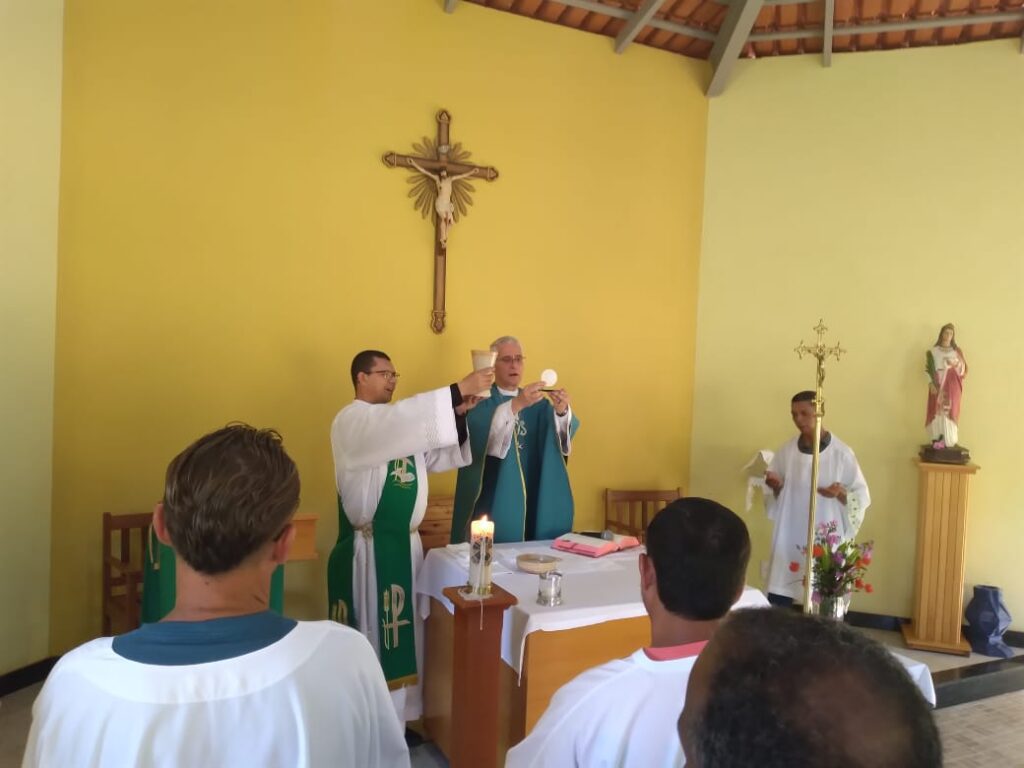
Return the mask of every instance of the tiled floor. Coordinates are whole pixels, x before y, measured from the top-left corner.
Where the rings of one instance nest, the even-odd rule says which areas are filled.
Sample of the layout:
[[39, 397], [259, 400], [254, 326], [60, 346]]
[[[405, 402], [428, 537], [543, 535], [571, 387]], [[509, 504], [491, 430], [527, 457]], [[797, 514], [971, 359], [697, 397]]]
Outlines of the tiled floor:
[[42, 685], [41, 683], [17, 691], [0, 699], [0, 768], [19, 768], [21, 761], [31, 722], [31, 707]]
[[1024, 768], [1024, 691], [1018, 691], [935, 711], [935, 717], [943, 742], [945, 768]]

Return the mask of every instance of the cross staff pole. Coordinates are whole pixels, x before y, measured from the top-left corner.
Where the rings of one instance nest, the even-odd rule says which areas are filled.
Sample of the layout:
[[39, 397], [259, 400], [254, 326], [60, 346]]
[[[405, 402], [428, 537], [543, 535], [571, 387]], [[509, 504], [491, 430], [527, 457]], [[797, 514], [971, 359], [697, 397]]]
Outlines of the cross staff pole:
[[816, 512], [818, 488], [821, 430], [824, 404], [823, 387], [825, 372], [825, 360], [832, 355], [837, 361], [845, 351], [837, 344], [833, 347], [826, 347], [824, 343], [824, 334], [828, 330], [820, 318], [818, 325], [813, 328], [818, 337], [816, 345], [811, 346], [805, 345], [802, 339], [795, 351], [801, 360], [806, 353], [816, 358], [816, 383], [814, 404], [815, 408], [815, 424], [813, 448], [806, 550], [805, 555], [805, 569], [803, 609], [805, 613], [812, 613], [813, 575], [813, 551], [816, 528]]

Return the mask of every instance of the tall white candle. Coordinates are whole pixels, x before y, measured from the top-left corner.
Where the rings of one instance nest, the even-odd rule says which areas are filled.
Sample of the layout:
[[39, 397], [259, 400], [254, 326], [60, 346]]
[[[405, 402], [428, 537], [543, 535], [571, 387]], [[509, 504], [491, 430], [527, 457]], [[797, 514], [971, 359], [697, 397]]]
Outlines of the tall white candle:
[[494, 528], [494, 522], [489, 520], [485, 517], [471, 522], [471, 547], [469, 577], [469, 586], [472, 592], [481, 595], [490, 593], [491, 589], [492, 554], [493, 550]]

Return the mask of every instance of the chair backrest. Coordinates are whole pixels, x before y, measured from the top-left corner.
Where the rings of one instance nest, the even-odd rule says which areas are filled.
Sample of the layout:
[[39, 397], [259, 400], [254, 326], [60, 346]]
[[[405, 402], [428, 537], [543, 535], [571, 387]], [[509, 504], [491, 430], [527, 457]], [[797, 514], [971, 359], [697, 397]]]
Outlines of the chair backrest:
[[643, 543], [645, 539], [646, 528], [655, 515], [669, 503], [684, 496], [682, 487], [672, 490], [620, 490], [606, 489], [605, 528], [617, 534], [636, 536]]
[[424, 552], [436, 547], [445, 546], [449, 543], [452, 524], [454, 496], [429, 496], [425, 516], [419, 527], [419, 531]]
[[146, 542], [152, 518], [150, 513], [117, 515], [104, 513], [103, 520], [102, 561], [102, 623], [104, 636], [131, 630], [139, 625], [143, 561], [146, 554]]

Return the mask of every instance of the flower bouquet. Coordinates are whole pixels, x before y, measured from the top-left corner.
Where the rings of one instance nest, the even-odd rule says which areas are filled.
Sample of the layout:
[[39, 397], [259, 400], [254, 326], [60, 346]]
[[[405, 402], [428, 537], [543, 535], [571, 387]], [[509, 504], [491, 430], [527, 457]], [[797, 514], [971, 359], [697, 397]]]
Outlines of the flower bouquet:
[[[831, 521], [817, 526], [812, 554], [812, 612], [840, 619], [845, 615], [847, 595], [855, 591], [873, 592], [872, 585], [863, 581], [872, 559], [873, 541], [859, 544], [852, 540], [842, 540], [837, 531], [837, 522]], [[795, 573], [800, 570], [800, 562], [790, 562], [790, 570]], [[797, 546], [802, 554], [806, 555], [806, 546]]]

